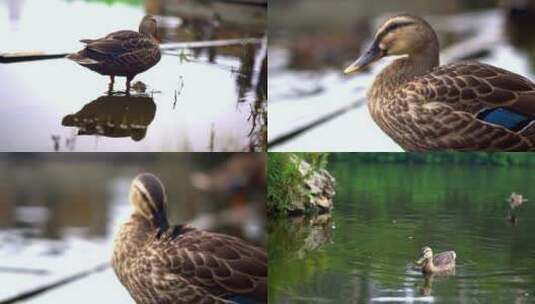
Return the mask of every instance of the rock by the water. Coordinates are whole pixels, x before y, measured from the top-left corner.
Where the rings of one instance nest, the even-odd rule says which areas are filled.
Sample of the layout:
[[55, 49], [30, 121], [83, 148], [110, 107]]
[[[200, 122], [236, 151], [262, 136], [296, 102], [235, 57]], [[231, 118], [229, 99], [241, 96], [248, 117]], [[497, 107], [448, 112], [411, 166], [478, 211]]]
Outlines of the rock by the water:
[[288, 211], [290, 214], [303, 213], [308, 213], [312, 212], [321, 213], [329, 212], [333, 207], [333, 202], [332, 200], [335, 194], [335, 178], [325, 169], [316, 170], [308, 163], [298, 158], [294, 158], [294, 161], [299, 162], [298, 168], [300, 173], [303, 177], [303, 186], [300, 197], [291, 203], [288, 207]]

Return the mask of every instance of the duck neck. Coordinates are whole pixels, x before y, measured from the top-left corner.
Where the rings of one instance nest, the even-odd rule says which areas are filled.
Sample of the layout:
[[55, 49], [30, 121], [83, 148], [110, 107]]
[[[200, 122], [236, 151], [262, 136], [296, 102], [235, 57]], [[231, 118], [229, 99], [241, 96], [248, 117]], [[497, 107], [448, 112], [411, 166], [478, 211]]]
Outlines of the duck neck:
[[422, 76], [429, 73], [439, 65], [439, 52], [437, 46], [431, 46], [426, 49], [416, 54], [412, 54], [396, 60], [388, 66], [377, 76], [370, 92], [371, 95], [376, 97], [380, 94], [383, 95], [387, 92], [392, 92], [404, 84], [412, 80], [416, 77]]
[[423, 269], [424, 269], [424, 272], [428, 273], [432, 273], [436, 272], [437, 269], [433, 262], [433, 257], [429, 258], [431, 259], [428, 259]]
[[122, 225], [116, 240], [114, 256], [114, 261], [117, 257], [117, 260], [122, 262], [127, 261], [131, 258], [136, 257], [138, 253], [144, 246], [149, 238], [156, 230], [153, 224], [149, 220], [138, 214], [133, 214], [127, 222]]

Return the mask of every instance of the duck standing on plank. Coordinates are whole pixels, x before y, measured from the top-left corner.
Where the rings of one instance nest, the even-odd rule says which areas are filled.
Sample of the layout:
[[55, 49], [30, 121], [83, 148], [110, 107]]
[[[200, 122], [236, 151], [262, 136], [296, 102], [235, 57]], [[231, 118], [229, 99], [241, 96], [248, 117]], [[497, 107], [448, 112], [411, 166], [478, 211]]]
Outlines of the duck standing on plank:
[[123, 30], [111, 33], [103, 38], [97, 39], [84, 39], [80, 41], [86, 44], [85, 48], [78, 52], [68, 55], [67, 58], [72, 60], [83, 66], [100, 74], [110, 76], [109, 92], [113, 92], [114, 80], [115, 76], [119, 76], [126, 77], [126, 92], [129, 93], [132, 79], [138, 74], [148, 70], [160, 61], [161, 55], [157, 33], [157, 23], [153, 16], [147, 15], [141, 21], [138, 32], [129, 30]]

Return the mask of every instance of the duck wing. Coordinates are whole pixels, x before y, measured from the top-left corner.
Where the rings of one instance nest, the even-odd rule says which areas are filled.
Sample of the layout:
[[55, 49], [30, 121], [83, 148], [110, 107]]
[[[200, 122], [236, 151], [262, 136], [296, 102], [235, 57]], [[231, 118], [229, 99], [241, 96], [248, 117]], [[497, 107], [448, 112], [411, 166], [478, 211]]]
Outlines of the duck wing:
[[456, 257], [456, 253], [453, 251], [447, 251], [436, 255], [433, 258], [433, 262], [436, 266], [445, 265], [455, 262]]
[[202, 231], [190, 228], [184, 232], [184, 228], [174, 228], [159, 237], [155, 237], [150, 247], [150, 251], [146, 251], [142, 264], [151, 264], [152, 275], [146, 277], [153, 280], [156, 285], [164, 281], [166, 285], [179, 287], [183, 293], [196, 295], [196, 299], [215, 296], [221, 299], [228, 299], [238, 296], [247, 297], [264, 304], [267, 300], [267, 256], [265, 251], [248, 244], [240, 239], [227, 235]]
[[124, 41], [125, 40], [138, 38], [143, 36], [138, 32], [129, 30], [120, 30], [122, 31], [117, 31], [109, 34], [102, 38], [94, 39], [81, 39], [80, 42], [87, 44], [88, 44], [99, 41], [106, 40], [120, 40]]
[[455, 109], [472, 113], [480, 120], [500, 125], [517, 132], [535, 119], [535, 83], [522, 76], [494, 66], [473, 61], [466, 61], [442, 66], [430, 73], [413, 81], [406, 87], [409, 91], [413, 89], [426, 96], [427, 100], [446, 103], [450, 105]]
[[493, 66], [476, 62], [468, 61], [438, 67], [432, 72], [408, 82], [395, 93], [398, 99], [407, 101], [408, 109], [399, 115], [406, 124], [386, 125], [380, 127], [394, 134], [399, 133], [406, 137], [396, 140], [405, 150], [414, 151], [451, 149], [465, 151], [479, 150], [498, 151], [530, 151], [535, 149], [535, 84], [521, 76]]
[[154, 46], [151, 40], [138, 32], [125, 30], [123, 31], [118, 31], [110, 34], [103, 38], [97, 39], [84, 39], [80, 41], [86, 44], [84, 56], [98, 61], [108, 59], [114, 59], [126, 54], [136, 52], [145, 48]]

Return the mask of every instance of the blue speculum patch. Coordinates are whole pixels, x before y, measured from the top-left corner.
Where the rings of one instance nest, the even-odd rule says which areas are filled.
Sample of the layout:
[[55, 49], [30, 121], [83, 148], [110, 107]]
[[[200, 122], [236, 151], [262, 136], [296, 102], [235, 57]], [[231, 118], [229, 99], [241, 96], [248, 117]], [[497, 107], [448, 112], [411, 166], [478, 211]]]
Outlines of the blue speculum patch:
[[529, 117], [514, 111], [504, 108], [495, 108], [491, 109], [488, 109], [481, 112], [477, 115], [477, 118], [486, 122], [502, 126], [513, 131], [518, 131], [526, 126], [533, 120]]
[[229, 300], [230, 300], [239, 304], [259, 304], [263, 303], [245, 296], [235, 295], [234, 296], [224, 297]]

